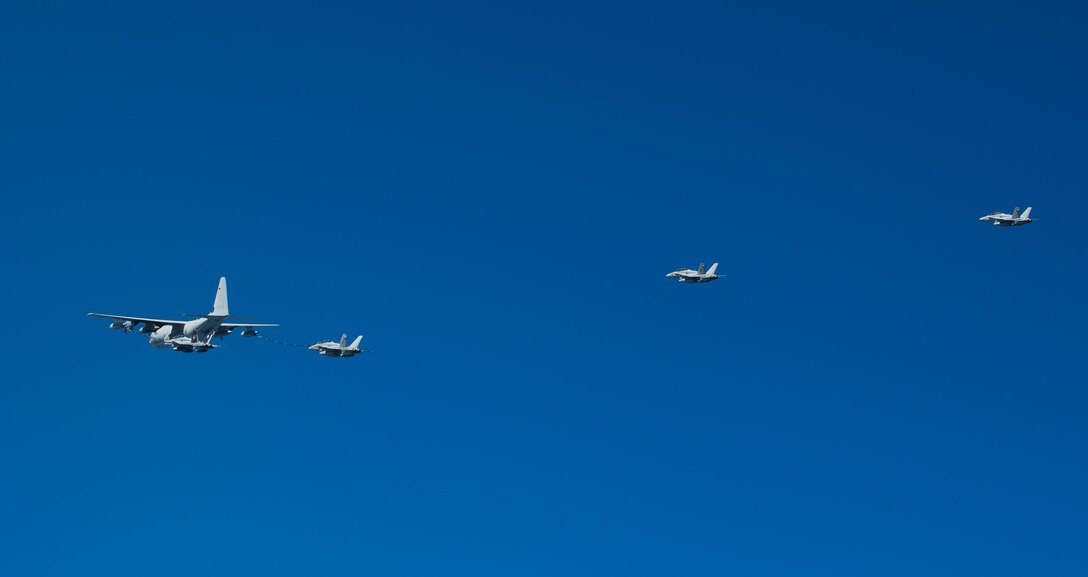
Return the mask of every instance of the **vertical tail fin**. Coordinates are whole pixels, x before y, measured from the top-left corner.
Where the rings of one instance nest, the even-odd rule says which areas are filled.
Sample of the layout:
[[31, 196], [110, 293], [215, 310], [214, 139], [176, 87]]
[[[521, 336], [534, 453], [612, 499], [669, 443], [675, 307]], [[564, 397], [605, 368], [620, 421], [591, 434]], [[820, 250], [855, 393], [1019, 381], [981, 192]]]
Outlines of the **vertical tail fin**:
[[712, 265], [706, 272], [707, 275], [714, 275], [718, 266], [718, 263], [713, 263]]
[[1016, 207], [1011, 215], [1012, 218], [1019, 218], [1021, 214], [1020, 209], [1020, 207]]
[[1027, 219], [1028, 219], [1032, 209], [1033, 208], [1029, 206], [1020, 216], [1020, 218]]
[[362, 339], [362, 335], [358, 335], [355, 339], [351, 344], [351, 348], [358, 348], [360, 344]]
[[344, 347], [346, 347], [347, 343], [347, 335], [343, 333], [340, 341], [339, 346]]
[[214, 316], [229, 316], [226, 281], [225, 277], [221, 277], [219, 281], [217, 292], [215, 298], [212, 312], [210, 314]]
[[704, 274], [705, 270], [705, 265], [704, 263], [700, 263], [697, 271], [699, 275], [700, 274]]

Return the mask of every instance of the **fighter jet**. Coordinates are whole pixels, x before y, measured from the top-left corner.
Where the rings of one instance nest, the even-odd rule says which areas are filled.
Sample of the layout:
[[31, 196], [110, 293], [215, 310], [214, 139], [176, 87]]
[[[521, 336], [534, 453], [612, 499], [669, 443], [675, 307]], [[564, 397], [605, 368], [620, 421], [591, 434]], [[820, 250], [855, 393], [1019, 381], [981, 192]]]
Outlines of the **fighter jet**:
[[215, 348], [219, 348], [219, 345], [210, 344], [210, 339], [207, 341], [202, 341], [191, 337], [181, 336], [169, 340], [168, 344], [173, 350], [181, 352], [190, 353], [196, 352], [203, 353]]
[[719, 263], [713, 263], [708, 271], [705, 267], [705, 264], [700, 263], [698, 270], [682, 268], [667, 274], [666, 278], [678, 278], [680, 283], [697, 283], [710, 282], [719, 278], [715, 273]]
[[1018, 226], [1027, 224], [1032, 222], [1032, 219], [1029, 217], [1032, 207], [1028, 207], [1022, 214], [1017, 206], [1012, 214], [996, 212], [980, 218], [979, 221], [992, 221], [994, 226]]
[[325, 341], [319, 342], [309, 347], [309, 350], [313, 350], [318, 351], [320, 355], [331, 357], [351, 357], [363, 351], [359, 347], [363, 335], [357, 336], [355, 340], [349, 345], [347, 342], [347, 334], [343, 334], [339, 343], [332, 341]]
[[224, 337], [239, 327], [245, 327], [241, 335], [247, 337], [258, 336], [254, 327], [275, 327], [279, 324], [233, 323], [224, 322], [228, 319], [238, 319], [229, 315], [226, 282], [225, 276], [220, 278], [212, 312], [188, 321], [180, 320], [167, 320], [94, 313], [87, 313], [91, 316], [113, 319], [109, 327], [116, 330], [123, 329], [127, 333], [142, 322], [139, 332], [149, 335], [149, 345], [158, 348], [167, 348], [181, 352], [206, 352], [219, 346], [211, 344], [211, 337]]

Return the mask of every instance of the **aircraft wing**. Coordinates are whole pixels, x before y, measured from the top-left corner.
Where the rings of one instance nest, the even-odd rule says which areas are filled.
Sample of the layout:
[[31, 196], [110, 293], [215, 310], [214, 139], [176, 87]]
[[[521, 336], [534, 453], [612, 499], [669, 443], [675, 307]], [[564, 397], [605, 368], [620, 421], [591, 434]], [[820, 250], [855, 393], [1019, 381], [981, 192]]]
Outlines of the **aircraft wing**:
[[176, 327], [182, 327], [187, 321], [171, 320], [155, 319], [136, 317], [104, 314], [91, 312], [87, 316], [91, 316], [112, 319], [120, 321], [131, 321], [135, 323], [142, 323], [159, 326], [170, 325]]
[[249, 323], [223, 323], [219, 326], [228, 328], [251, 327], [277, 327], [281, 325], [277, 324], [271, 324]]
[[[173, 320], [157, 319], [97, 313], [88, 313], [88, 316], [101, 317], [121, 321], [131, 321], [135, 323], [144, 323], [159, 326], [169, 325], [181, 328], [187, 321], [183, 320]], [[220, 326], [228, 328], [251, 327], [276, 327], [280, 325], [276, 324], [244, 323], [223, 323]]]

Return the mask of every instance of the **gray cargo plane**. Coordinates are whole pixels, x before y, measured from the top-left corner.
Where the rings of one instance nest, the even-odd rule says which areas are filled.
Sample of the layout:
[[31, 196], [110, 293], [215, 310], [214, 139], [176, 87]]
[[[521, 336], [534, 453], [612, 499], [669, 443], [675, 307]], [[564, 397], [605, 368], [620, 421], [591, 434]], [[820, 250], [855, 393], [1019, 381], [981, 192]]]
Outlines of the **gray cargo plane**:
[[157, 348], [167, 348], [181, 352], [205, 352], [219, 346], [211, 344], [211, 337], [222, 337], [228, 335], [236, 328], [243, 327], [242, 337], [258, 336], [254, 327], [275, 327], [279, 324], [233, 323], [224, 322], [229, 318], [238, 318], [229, 316], [226, 282], [225, 276], [220, 278], [212, 312], [188, 321], [180, 320], [168, 320], [94, 313], [87, 315], [115, 320], [109, 325], [110, 329], [129, 331], [139, 324], [144, 324], [138, 332], [149, 335], [149, 344]]

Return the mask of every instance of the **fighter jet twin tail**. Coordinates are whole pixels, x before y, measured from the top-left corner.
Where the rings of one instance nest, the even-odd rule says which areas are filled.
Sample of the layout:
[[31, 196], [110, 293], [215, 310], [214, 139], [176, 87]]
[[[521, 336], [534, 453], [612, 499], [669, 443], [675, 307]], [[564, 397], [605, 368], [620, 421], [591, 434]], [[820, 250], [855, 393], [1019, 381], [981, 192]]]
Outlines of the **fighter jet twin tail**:
[[[243, 326], [242, 337], [258, 337], [255, 327], [277, 327], [279, 324], [262, 324], [249, 322], [235, 323], [225, 321], [232, 320], [244, 320], [229, 315], [226, 282], [226, 278], [221, 276], [211, 313], [188, 320], [170, 320], [95, 313], [87, 313], [90, 316], [113, 319], [108, 328], [128, 332], [140, 325], [138, 332], [149, 335], [149, 344], [154, 347], [189, 353], [197, 352], [203, 353], [220, 346], [210, 343], [213, 337], [223, 337]], [[350, 357], [362, 351], [359, 347], [361, 335], [348, 347], [345, 334], [339, 344], [329, 341], [322, 341], [308, 348], [328, 357]]]

